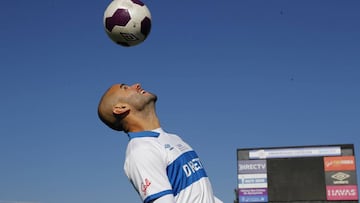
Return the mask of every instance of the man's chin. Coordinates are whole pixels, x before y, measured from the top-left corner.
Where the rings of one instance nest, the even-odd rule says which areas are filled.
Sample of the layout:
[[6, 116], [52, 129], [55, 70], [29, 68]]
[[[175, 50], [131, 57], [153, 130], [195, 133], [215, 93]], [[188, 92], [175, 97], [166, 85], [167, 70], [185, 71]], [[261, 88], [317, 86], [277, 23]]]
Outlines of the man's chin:
[[149, 94], [149, 98], [150, 97], [152, 101], [156, 102], [158, 98], [156, 97], [158, 96], [152, 93], [148, 92], [146, 93]]

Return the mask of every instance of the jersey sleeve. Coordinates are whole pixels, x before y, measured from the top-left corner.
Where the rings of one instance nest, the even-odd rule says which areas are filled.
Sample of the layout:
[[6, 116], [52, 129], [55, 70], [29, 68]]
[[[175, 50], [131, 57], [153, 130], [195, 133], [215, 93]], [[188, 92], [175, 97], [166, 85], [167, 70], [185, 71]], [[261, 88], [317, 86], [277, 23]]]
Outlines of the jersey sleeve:
[[153, 201], [165, 195], [173, 195], [172, 188], [169, 181], [166, 170], [167, 164], [166, 160], [166, 156], [159, 147], [149, 146], [144, 143], [137, 147], [133, 147], [128, 153], [126, 157], [124, 168], [125, 172], [129, 179], [132, 184], [140, 196], [144, 203], [148, 203]]
[[153, 201], [152, 203], [175, 203], [175, 200], [173, 195], [165, 195]]

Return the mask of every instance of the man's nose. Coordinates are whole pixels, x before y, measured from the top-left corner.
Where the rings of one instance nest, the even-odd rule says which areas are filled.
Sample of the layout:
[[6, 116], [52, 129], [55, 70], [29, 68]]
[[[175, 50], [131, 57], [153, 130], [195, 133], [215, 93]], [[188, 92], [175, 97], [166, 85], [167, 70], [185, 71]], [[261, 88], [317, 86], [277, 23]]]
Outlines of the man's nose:
[[137, 84], [133, 84], [132, 87], [133, 88], [138, 89], [142, 88], [141, 87], [140, 83], [135, 83]]

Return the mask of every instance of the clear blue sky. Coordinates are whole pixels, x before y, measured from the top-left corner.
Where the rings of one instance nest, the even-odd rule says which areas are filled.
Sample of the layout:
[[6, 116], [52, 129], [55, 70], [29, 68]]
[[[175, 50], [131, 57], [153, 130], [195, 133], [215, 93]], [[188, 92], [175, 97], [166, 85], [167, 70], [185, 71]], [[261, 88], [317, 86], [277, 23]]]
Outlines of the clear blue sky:
[[98, 101], [104, 90], [114, 83], [121, 82], [131, 84], [139, 81], [145, 90], [157, 93], [159, 97], [157, 108], [162, 125], [165, 130], [179, 134], [197, 150], [213, 183], [216, 195], [227, 203], [231, 203], [234, 198], [233, 189], [237, 187], [236, 164], [236, 148], [349, 143], [355, 144], [356, 154], [360, 155], [360, 2], [356, 0], [281, 1], [277, 0], [169, 1], [145, 1], [152, 14], [152, 30], [147, 40], [139, 46], [127, 48], [116, 45], [107, 37], [102, 24], [103, 13], [110, 1], [60, 0], [17, 1], [1, 0], [0, 5], [0, 93], [0, 203], [115, 203], [122, 202], [133, 203], [141, 202], [123, 172], [124, 151], [128, 140], [124, 133], [116, 133], [107, 128], [98, 120], [96, 110]]

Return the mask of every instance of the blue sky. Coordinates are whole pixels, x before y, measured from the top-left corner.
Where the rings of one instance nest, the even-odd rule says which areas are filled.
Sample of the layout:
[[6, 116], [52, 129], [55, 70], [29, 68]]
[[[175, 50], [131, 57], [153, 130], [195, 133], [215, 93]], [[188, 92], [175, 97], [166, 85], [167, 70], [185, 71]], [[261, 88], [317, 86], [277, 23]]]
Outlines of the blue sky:
[[202, 160], [212, 181], [216, 195], [225, 202], [232, 202], [234, 198], [233, 189], [237, 186], [236, 165], [236, 148], [355, 143], [356, 155], [360, 155], [360, 20], [360, 1], [319, 0], [315, 1], [245, 0], [201, 1], [145, 1], [152, 14], [152, 30], [146, 41], [138, 46], [127, 48], [116, 45], [107, 37], [102, 24], [103, 13], [110, 1], [61, 0], [16, 1], [4, 0], [0, 2], [0, 55], [0, 113], [0, 203], [90, 203], [141, 202], [123, 172], [124, 153], [128, 139], [124, 133], [118, 133], [106, 128], [97, 118], [96, 110], [98, 101], [104, 90], [114, 83], [121, 82], [131, 84], [139, 81], [145, 90], [157, 93], [159, 97], [157, 108], [162, 125], [165, 130], [179, 134], [196, 149]]

